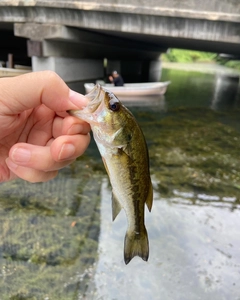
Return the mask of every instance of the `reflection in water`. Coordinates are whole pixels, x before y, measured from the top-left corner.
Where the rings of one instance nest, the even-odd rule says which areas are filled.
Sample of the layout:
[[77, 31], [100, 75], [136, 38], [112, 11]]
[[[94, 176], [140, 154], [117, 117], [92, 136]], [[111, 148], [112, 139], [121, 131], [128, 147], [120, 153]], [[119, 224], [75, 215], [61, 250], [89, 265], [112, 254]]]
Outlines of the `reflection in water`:
[[[210, 206], [206, 207], [186, 206], [180, 201], [178, 206], [170, 205], [176, 202], [174, 198], [163, 198], [155, 191], [154, 196], [154, 203], [152, 213], [146, 212], [146, 223], [149, 229], [150, 251], [149, 261], [146, 263], [136, 256], [127, 267], [123, 260], [123, 239], [126, 229], [126, 219], [123, 212], [118, 216], [114, 223], [111, 222], [111, 208], [110, 204], [111, 192], [106, 178], [102, 183], [101, 194], [101, 228], [99, 240], [99, 257], [89, 289], [87, 293], [87, 299], [164, 299], [169, 300], [194, 299], [229, 299], [229, 295], [238, 295], [238, 289], [237, 285], [239, 274], [240, 261], [238, 231], [240, 224], [240, 211], [233, 213]], [[184, 201], [183, 195], [177, 195]]]
[[216, 110], [219, 109], [229, 108], [234, 107], [235, 103], [236, 103], [237, 99], [239, 84], [239, 76], [233, 76], [221, 74], [216, 74], [216, 79], [215, 90], [211, 108]]
[[174, 189], [173, 194], [176, 196], [171, 198], [171, 204], [184, 205], [206, 206], [208, 206], [217, 207], [223, 209], [227, 209], [233, 211], [236, 209], [240, 210], [240, 204], [236, 196], [232, 197], [226, 196], [221, 197], [216, 195], [200, 194], [195, 194], [191, 192], [182, 192]]

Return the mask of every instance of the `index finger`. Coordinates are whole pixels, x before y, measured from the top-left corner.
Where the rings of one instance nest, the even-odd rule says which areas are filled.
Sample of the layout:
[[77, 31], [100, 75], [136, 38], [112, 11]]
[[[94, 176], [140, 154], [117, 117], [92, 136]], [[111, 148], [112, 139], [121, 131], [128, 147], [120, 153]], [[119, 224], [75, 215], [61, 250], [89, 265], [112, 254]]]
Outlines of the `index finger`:
[[43, 71], [39, 72], [33, 72], [10, 78], [4, 78], [0, 79], [0, 102], [3, 104], [4, 114], [16, 114], [38, 106], [41, 104], [45, 104], [49, 108], [57, 112], [62, 112], [71, 109], [77, 109], [82, 108], [86, 105], [88, 101], [86, 97], [71, 90], [57, 74], [51, 71]]

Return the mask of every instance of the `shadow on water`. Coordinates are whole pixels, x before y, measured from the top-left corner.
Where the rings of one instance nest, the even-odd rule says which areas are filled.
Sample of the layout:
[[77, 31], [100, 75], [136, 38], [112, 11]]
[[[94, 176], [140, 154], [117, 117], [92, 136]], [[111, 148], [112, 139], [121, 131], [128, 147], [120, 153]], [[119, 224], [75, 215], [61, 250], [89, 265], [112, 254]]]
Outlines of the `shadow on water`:
[[150, 244], [150, 257], [147, 263], [135, 257], [126, 267], [123, 260], [123, 243], [127, 224], [124, 212], [120, 213], [113, 224], [111, 220], [111, 189], [99, 154], [93, 140], [85, 155], [74, 164], [63, 170], [55, 180], [41, 184], [30, 184], [20, 181], [0, 184], [0, 283], [1, 299], [145, 299], [183, 300], [188, 299], [239, 300], [240, 241], [238, 237], [240, 225], [240, 174], [239, 155], [240, 151], [239, 88], [238, 79], [215, 75], [171, 70], [164, 70], [162, 80], [172, 80], [165, 97], [143, 99], [126, 103], [137, 119], [145, 135], [149, 150], [150, 166], [154, 188], [154, 205], [151, 213], [146, 212], [146, 226], [148, 231]]

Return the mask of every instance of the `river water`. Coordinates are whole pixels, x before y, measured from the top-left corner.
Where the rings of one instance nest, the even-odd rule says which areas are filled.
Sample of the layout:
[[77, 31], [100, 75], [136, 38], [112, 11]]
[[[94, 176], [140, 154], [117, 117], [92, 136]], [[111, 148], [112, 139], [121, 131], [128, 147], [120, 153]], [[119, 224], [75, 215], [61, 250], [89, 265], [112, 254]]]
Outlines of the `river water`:
[[123, 210], [112, 224], [111, 217], [111, 188], [94, 140], [85, 154], [77, 162], [61, 171], [57, 178], [47, 183], [31, 184], [18, 180], [0, 185], [0, 299], [105, 299], [109, 300], [136, 299], [193, 300], [201, 299], [222, 300], [226, 299], [240, 300], [240, 166], [239, 162], [240, 144], [240, 96], [237, 79], [225, 74], [212, 74], [169, 69], [164, 69], [161, 80], [172, 80], [165, 97], [147, 99], [148, 103], [141, 101], [129, 104], [130, 109], [136, 117], [145, 135], [149, 149], [151, 175], [154, 188], [154, 201], [151, 214], [146, 209], [146, 226], [148, 231], [150, 246], [150, 255], [148, 263], [136, 257], [126, 266], [123, 260], [123, 244], [127, 224]]

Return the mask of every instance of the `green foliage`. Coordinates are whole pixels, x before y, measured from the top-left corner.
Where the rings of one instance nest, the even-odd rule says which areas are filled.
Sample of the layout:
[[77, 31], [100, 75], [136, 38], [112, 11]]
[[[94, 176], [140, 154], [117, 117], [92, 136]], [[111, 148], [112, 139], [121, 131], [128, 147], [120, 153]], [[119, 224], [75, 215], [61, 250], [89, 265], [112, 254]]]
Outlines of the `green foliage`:
[[226, 61], [225, 66], [226, 66], [230, 68], [232, 68], [240, 70], [240, 61], [232, 60], [227, 62]]
[[169, 53], [162, 54], [161, 59], [162, 57], [162, 61], [167, 62], [189, 63], [202, 62], [206, 62], [211, 63], [209, 62], [214, 62], [220, 65], [223, 65], [229, 68], [240, 70], [240, 61], [238, 60], [228, 60], [218, 57], [217, 54], [208, 52], [195, 51], [191, 50], [175, 49], [170, 49]]
[[215, 61], [216, 54], [207, 52], [203, 52], [190, 50], [174, 49], [172, 49], [167, 53], [162, 55], [162, 57], [163, 61], [176, 62], [186, 63], [195, 62], [208, 62]]

